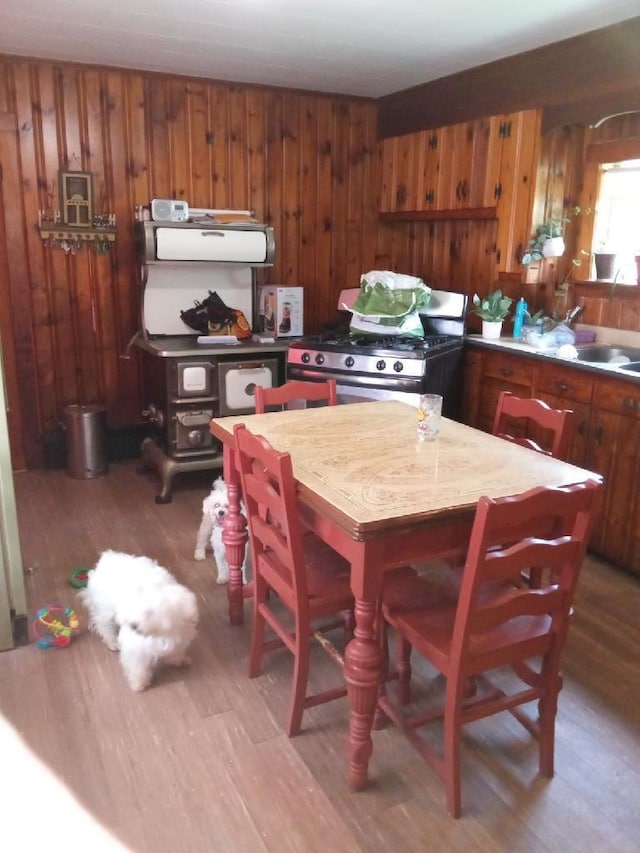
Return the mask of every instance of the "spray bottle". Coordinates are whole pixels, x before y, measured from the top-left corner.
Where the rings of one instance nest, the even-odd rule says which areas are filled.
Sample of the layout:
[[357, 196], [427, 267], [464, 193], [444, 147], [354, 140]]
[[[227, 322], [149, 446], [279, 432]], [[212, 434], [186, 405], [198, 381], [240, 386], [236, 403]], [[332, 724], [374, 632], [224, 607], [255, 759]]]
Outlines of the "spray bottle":
[[522, 335], [522, 330], [526, 313], [529, 307], [522, 296], [516, 305], [513, 334], [514, 339], [520, 339]]

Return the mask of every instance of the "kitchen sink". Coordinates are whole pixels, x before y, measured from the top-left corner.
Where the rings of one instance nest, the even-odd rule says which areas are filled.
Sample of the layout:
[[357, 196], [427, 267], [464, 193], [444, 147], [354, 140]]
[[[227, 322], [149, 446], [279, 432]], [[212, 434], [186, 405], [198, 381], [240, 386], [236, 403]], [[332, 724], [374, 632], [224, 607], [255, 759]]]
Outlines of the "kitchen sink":
[[[577, 347], [579, 361], [592, 363], [617, 365], [623, 368], [632, 369], [629, 363], [636, 363], [640, 364], [640, 348], [626, 347], [604, 344], [596, 344], [592, 345], [582, 346]], [[640, 372], [640, 368], [636, 368], [636, 372]]]
[[636, 373], [640, 373], [640, 361], [634, 361], [636, 362], [631, 362], [617, 365], [621, 370]]

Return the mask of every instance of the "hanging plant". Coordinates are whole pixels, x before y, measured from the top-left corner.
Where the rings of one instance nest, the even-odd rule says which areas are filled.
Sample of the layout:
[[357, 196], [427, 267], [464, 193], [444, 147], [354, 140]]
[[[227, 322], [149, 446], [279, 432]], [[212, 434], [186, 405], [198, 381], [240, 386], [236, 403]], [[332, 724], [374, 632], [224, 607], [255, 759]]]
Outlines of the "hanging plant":
[[564, 225], [582, 213], [587, 214], [592, 213], [590, 208], [582, 210], [579, 206], [575, 206], [563, 216], [558, 218], [549, 218], [542, 224], [536, 227], [535, 233], [529, 242], [529, 249], [523, 256], [521, 262], [524, 266], [547, 257], [560, 257], [564, 251]]

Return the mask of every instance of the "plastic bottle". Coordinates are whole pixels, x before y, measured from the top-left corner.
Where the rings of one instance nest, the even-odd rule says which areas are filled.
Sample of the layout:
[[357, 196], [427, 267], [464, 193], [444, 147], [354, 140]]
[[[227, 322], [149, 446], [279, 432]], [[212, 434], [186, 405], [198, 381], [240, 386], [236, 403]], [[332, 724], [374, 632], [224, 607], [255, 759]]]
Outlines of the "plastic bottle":
[[528, 307], [523, 297], [521, 297], [516, 306], [514, 322], [513, 337], [517, 339], [521, 338], [524, 321]]

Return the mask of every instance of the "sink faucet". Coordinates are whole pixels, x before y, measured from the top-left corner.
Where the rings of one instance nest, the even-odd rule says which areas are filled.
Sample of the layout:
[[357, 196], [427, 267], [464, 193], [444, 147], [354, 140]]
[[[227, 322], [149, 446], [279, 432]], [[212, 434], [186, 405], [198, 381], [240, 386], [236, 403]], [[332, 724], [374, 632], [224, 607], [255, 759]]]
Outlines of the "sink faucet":
[[565, 324], [570, 326], [584, 311], [584, 307], [578, 305], [568, 311], [566, 315], [564, 320]]

